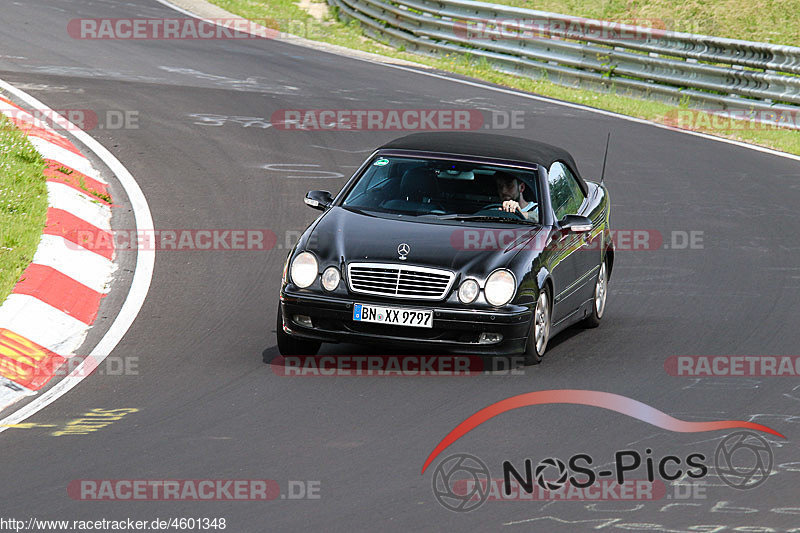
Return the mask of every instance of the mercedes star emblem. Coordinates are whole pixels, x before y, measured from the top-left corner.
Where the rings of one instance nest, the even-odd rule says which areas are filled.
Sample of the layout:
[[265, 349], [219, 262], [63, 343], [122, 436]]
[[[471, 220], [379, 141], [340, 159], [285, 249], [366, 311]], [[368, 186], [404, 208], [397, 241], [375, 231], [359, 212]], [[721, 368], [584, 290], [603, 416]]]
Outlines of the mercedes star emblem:
[[397, 250], [399, 257], [400, 260], [406, 260], [408, 254], [409, 254], [410, 250], [410, 246], [406, 243], [402, 243], [398, 246]]

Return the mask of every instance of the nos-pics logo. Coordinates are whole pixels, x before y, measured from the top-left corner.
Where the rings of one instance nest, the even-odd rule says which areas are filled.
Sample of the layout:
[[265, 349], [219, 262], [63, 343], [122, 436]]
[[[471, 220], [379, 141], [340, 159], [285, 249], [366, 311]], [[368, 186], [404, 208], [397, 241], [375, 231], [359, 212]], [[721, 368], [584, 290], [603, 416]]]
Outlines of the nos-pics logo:
[[[432, 487], [435, 498], [446, 509], [456, 512], [470, 512], [482, 506], [489, 498], [492, 481], [489, 467], [480, 458], [464, 453], [449, 455], [439, 463], [433, 472]], [[768, 441], [756, 433], [749, 431], [740, 431], [726, 436], [718, 445], [714, 454], [714, 467], [721, 480], [734, 489], [747, 490], [761, 485], [769, 476], [774, 463], [773, 451]], [[558, 491], [569, 481], [570, 470], [564, 462], [557, 458], [547, 458], [540, 461], [533, 472], [533, 477], [538, 485], [548, 491]], [[703, 474], [691, 477], [702, 477], [709, 470], [703, 465]], [[703, 454], [694, 454], [704, 460]]]

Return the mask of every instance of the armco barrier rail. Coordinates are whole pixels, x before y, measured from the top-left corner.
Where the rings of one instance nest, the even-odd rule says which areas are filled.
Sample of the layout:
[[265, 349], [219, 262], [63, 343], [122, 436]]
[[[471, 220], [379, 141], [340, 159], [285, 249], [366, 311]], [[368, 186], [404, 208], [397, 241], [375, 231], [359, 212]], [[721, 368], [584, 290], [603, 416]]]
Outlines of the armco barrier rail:
[[676, 103], [688, 100], [695, 106], [753, 112], [775, 111], [797, 113], [800, 109], [800, 47], [776, 45], [668, 31], [467, 0], [328, 0], [329, 4], [338, 8], [340, 18], [358, 20], [365, 33], [375, 39], [412, 52], [438, 56], [446, 54], [469, 54], [473, 58], [483, 58], [496, 68], [519, 75], [547, 79], [560, 84], [608, 90], [613, 87], [619, 92]]

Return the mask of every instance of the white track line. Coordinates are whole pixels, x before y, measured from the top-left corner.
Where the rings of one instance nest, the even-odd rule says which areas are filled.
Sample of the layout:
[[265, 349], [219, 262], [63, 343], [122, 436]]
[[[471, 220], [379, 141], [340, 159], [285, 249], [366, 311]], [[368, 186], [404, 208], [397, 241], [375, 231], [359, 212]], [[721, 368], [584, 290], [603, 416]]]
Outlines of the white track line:
[[[318, 47], [310, 46], [318, 42], [309, 40], [298, 36], [292, 36], [293, 40], [310, 43], [306, 45], [317, 50], [373, 64], [435, 78], [459, 84], [547, 103], [586, 111], [631, 122], [647, 125], [675, 132], [702, 138], [797, 161], [800, 161], [800, 156], [743, 142], [694, 131], [681, 129], [648, 120], [574, 103], [562, 101], [547, 97], [523, 92], [513, 89], [497, 87], [474, 81], [458, 79], [418, 69], [367, 58], [355, 53], [367, 53], [355, 50], [352, 55], [343, 50], [322, 50]], [[159, 3], [181, 13], [206, 22], [222, 26], [219, 22], [202, 17], [172, 4], [167, 0], [155, 0]], [[286, 40], [279, 41], [296, 46], [304, 45]], [[419, 68], [425, 69], [430, 67], [419, 63]], [[377, 54], [369, 54], [379, 57]]]
[[[117, 316], [108, 330], [86, 360], [81, 362], [74, 371], [38, 397], [0, 421], [0, 432], [5, 431], [9, 425], [18, 424], [37, 413], [68, 392], [85, 378], [89, 367], [95, 367], [111, 353], [126, 333], [136, 318], [145, 300], [151, 283], [155, 260], [155, 250], [138, 250], [135, 269], [129, 292]], [[143, 231], [153, 231], [154, 227], [151, 213], [146, 198], [138, 184], [130, 173], [117, 158], [96, 140], [61, 116], [54, 113], [54, 121], [68, 131], [104, 162], [116, 176], [129, 198], [134, 215], [137, 229]], [[40, 110], [49, 108], [34, 97], [0, 79], [0, 88], [22, 100], [32, 107]]]

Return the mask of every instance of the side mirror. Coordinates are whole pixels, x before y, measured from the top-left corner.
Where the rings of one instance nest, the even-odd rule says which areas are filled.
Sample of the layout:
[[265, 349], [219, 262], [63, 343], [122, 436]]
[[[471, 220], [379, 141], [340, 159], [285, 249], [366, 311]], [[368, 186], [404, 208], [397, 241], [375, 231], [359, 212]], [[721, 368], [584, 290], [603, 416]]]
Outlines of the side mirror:
[[576, 215], [566, 215], [559, 223], [560, 229], [566, 232], [583, 233], [591, 231], [592, 227], [592, 221], [588, 217]]
[[331, 193], [327, 191], [312, 190], [307, 193], [304, 199], [304, 203], [312, 208], [324, 211], [328, 209], [333, 200]]

